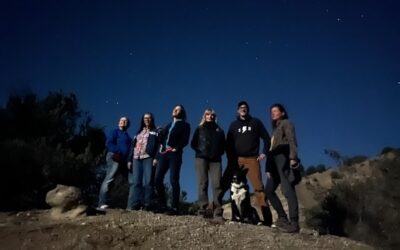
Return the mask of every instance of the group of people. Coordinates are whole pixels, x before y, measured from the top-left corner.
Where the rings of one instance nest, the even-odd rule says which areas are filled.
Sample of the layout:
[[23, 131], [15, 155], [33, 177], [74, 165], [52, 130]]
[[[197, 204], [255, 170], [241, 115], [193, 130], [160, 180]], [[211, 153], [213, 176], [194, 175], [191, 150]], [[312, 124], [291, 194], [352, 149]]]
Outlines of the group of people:
[[[237, 106], [237, 118], [231, 124], [226, 136], [223, 129], [217, 124], [217, 113], [212, 109], [206, 109], [199, 124], [194, 131], [190, 145], [195, 152], [195, 165], [198, 187], [198, 197], [199, 215], [204, 215], [211, 210], [213, 218], [222, 219], [222, 198], [230, 187], [234, 171], [240, 168], [246, 170], [248, 178], [254, 190], [257, 208], [270, 214], [267, 198], [278, 215], [278, 219], [273, 223], [279, 228], [287, 232], [299, 232], [298, 203], [294, 184], [290, 177], [290, 170], [299, 167], [299, 160], [297, 154], [297, 145], [294, 126], [288, 119], [288, 115], [284, 107], [280, 104], [271, 105], [270, 111], [272, 126], [272, 138], [270, 136], [262, 122], [258, 119], [250, 115], [250, 109], [247, 101], [240, 101]], [[179, 215], [180, 179], [180, 171], [182, 163], [183, 148], [189, 144], [190, 130], [190, 124], [186, 122], [186, 111], [182, 105], [176, 105], [172, 112], [172, 121], [163, 128], [156, 128], [153, 114], [147, 112], [142, 116], [139, 128], [132, 140], [127, 131], [130, 125], [127, 117], [121, 117], [117, 129], [113, 130], [107, 140], [106, 144], [108, 152], [106, 156], [107, 168], [106, 176], [100, 188], [99, 201], [99, 209], [106, 209], [108, 205], [108, 190], [119, 167], [127, 167], [129, 171], [128, 177], [129, 191], [127, 209], [134, 210], [140, 209], [173, 215]], [[171, 206], [167, 207], [164, 179], [168, 169], [170, 173], [170, 182], [172, 190], [172, 199]], [[289, 212], [289, 218], [275, 192], [279, 184], [288, 202]], [[266, 166], [267, 184], [263, 185], [260, 162], [267, 158]], [[225, 170], [222, 175], [222, 157], [225, 152], [228, 162]], [[210, 203], [208, 196], [208, 188], [210, 176], [213, 198]], [[262, 142], [262, 150], [260, 154], [260, 138]], [[154, 200], [154, 190], [156, 194]]]

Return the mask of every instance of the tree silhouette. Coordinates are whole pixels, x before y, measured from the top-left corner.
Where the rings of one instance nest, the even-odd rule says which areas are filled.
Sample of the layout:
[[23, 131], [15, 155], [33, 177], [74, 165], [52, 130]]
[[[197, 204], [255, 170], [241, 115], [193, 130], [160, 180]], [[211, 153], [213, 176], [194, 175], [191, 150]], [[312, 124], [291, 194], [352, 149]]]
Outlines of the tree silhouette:
[[80, 110], [76, 96], [72, 94], [65, 95], [61, 92], [52, 92], [40, 101], [35, 94], [31, 93], [20, 96], [16, 95], [10, 96], [5, 107], [0, 109], [0, 157], [2, 164], [4, 180], [0, 183], [0, 194], [3, 200], [0, 210], [15, 210], [45, 207], [44, 199], [46, 192], [56, 184], [65, 184], [86, 187], [92, 183], [90, 179], [91, 172], [100, 161], [104, 151], [105, 136], [102, 128], [96, 128], [91, 125], [91, 118], [89, 114]]

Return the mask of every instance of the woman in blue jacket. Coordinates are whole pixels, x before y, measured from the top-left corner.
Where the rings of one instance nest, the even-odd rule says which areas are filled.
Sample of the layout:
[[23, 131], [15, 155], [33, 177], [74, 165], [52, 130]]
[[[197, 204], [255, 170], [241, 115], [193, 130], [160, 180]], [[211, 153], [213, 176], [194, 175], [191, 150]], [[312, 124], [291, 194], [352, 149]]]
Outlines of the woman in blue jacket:
[[128, 166], [129, 172], [128, 174], [129, 190], [127, 209], [134, 210], [138, 210], [142, 208], [146, 210], [150, 210], [153, 193], [153, 186], [154, 186], [152, 178], [153, 174], [153, 167], [156, 163], [155, 156], [159, 147], [158, 136], [153, 115], [148, 112], [143, 115], [140, 122], [140, 126], [133, 140], [128, 160]]
[[107, 172], [103, 182], [100, 188], [98, 209], [103, 210], [109, 207], [108, 202], [109, 202], [108, 195], [109, 190], [110, 186], [114, 181], [115, 176], [120, 167], [126, 167], [126, 163], [128, 158], [130, 145], [132, 140], [127, 131], [129, 127], [129, 121], [127, 117], [121, 117], [118, 123], [118, 128], [111, 131], [110, 135], [107, 138], [106, 144], [107, 150], [106, 160], [107, 168]]

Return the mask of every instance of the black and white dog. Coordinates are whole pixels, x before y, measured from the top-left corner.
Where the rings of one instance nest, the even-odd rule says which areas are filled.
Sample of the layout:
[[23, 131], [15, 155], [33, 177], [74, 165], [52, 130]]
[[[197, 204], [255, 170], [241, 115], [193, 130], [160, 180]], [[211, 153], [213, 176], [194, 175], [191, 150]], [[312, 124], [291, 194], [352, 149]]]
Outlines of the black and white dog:
[[231, 184], [231, 201], [232, 217], [232, 221], [235, 221], [247, 223], [257, 224], [261, 221], [257, 213], [256, 209], [251, 206], [249, 187], [247, 183], [246, 172], [247, 174], [247, 170], [242, 167], [234, 172]]

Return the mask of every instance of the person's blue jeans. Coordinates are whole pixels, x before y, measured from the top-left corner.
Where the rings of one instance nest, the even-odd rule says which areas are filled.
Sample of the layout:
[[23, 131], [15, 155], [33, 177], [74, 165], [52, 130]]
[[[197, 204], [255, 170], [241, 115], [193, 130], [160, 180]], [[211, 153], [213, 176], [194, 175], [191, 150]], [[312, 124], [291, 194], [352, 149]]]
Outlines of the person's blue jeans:
[[152, 174], [153, 168], [152, 166], [153, 158], [150, 157], [145, 159], [134, 159], [130, 170], [128, 174], [129, 190], [127, 209], [136, 209], [143, 205], [146, 207], [150, 207], [153, 193], [153, 189]]
[[118, 170], [119, 164], [119, 163], [114, 161], [112, 158], [113, 153], [112, 152], [108, 152], [106, 156], [107, 171], [103, 182], [100, 188], [99, 197], [99, 201], [98, 206], [107, 205], [108, 199], [108, 193], [110, 185], [111, 184], [113, 183], [116, 174]]
[[182, 152], [173, 152], [169, 151], [159, 157], [159, 161], [158, 165], [156, 169], [155, 182], [158, 198], [159, 206], [166, 208], [166, 197], [164, 183], [164, 178], [169, 168], [170, 170], [170, 182], [172, 189], [172, 208], [178, 209], [179, 205], [180, 191], [180, 186], [179, 182], [180, 174], [180, 170], [182, 162]]

